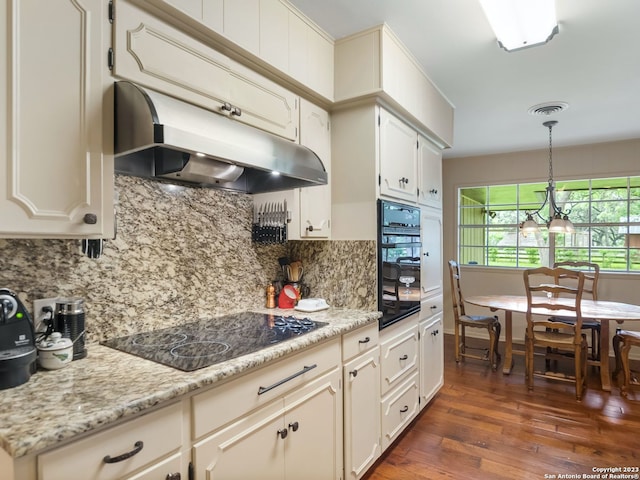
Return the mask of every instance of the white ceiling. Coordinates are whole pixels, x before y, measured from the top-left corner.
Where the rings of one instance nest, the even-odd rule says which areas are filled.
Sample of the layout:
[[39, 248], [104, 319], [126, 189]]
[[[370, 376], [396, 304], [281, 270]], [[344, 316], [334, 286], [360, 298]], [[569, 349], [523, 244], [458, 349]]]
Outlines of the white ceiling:
[[[552, 119], [560, 122], [553, 130], [553, 146], [561, 146], [640, 138], [640, 0], [556, 0], [560, 33], [545, 45], [508, 53], [499, 47], [477, 0], [289, 0], [329, 34], [337, 39], [385, 22], [414, 54], [432, 80], [455, 107], [454, 147], [444, 152], [446, 158], [542, 148], [548, 146], [548, 132], [541, 122]], [[546, 102], [567, 102], [569, 109], [547, 117], [527, 114], [529, 107]]]

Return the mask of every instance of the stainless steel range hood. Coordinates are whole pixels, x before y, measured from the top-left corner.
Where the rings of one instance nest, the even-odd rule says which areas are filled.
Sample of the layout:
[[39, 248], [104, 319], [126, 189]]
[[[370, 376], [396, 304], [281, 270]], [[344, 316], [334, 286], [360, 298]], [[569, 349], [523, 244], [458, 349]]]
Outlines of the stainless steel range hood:
[[138, 176], [160, 178], [252, 193], [259, 193], [326, 184], [327, 174], [322, 162], [315, 153], [305, 147], [213, 112], [125, 81], [115, 82], [115, 172]]

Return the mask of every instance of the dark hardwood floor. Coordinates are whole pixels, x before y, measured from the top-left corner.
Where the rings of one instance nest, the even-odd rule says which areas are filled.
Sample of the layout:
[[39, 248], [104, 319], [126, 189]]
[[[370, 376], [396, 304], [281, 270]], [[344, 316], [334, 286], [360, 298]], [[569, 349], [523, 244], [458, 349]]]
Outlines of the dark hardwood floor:
[[[611, 394], [600, 390], [598, 372], [589, 366], [588, 387], [581, 402], [575, 401], [574, 384], [535, 378], [534, 392], [528, 392], [524, 382], [524, 356], [514, 356], [514, 368], [511, 375], [502, 375], [501, 366], [493, 373], [487, 363], [468, 359], [456, 366], [453, 353], [453, 337], [445, 334], [445, 355], [444, 386], [414, 422], [366, 475], [365, 480], [482, 479], [501, 480], [567, 478], [640, 478], [640, 387], [633, 387], [628, 399], [622, 398], [615, 380]], [[628, 476], [598, 476], [594, 469], [607, 467], [624, 469]], [[637, 361], [631, 367], [638, 368]]]

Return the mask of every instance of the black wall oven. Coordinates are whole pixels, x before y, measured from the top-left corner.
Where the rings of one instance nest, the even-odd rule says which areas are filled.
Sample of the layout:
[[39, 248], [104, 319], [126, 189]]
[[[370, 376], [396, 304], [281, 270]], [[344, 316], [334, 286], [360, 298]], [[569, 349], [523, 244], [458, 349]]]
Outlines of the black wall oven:
[[378, 309], [384, 313], [379, 322], [380, 330], [420, 310], [420, 266], [421, 250], [420, 227], [420, 208], [382, 200], [378, 200], [378, 275]]

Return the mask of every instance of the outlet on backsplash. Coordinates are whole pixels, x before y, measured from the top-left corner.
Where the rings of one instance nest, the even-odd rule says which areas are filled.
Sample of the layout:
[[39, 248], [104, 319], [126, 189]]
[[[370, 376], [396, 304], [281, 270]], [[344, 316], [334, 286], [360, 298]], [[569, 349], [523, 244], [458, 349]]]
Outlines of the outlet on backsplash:
[[[46, 330], [46, 325], [43, 324], [43, 321], [49, 318], [53, 319], [56, 303], [58, 297], [53, 298], [37, 299], [33, 301], [33, 311], [32, 318], [34, 326], [34, 330], [37, 332]], [[49, 307], [50, 311], [46, 308]]]

